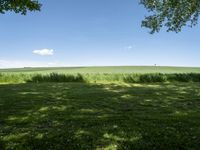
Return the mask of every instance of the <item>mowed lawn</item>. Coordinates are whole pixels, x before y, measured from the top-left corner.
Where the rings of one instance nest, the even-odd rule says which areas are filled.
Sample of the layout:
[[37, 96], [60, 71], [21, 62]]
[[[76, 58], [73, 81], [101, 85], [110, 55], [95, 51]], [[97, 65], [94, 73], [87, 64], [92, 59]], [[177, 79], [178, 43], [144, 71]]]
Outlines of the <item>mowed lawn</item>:
[[27, 83], [25, 84], [10, 84], [0, 85], [0, 149], [29, 150], [75, 150], [86, 149], [90, 150], [98, 149], [115, 150], [140, 149], [171, 150], [175, 149], [184, 150], [197, 150], [200, 146], [200, 83], [172, 83], [138, 84], [98, 84], [76, 83]]

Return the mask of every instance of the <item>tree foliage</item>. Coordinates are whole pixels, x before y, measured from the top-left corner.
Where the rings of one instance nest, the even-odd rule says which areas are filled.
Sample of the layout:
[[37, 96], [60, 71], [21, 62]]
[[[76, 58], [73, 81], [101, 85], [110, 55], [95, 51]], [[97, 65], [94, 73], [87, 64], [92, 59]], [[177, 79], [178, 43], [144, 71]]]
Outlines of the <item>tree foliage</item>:
[[14, 11], [16, 13], [20, 13], [24, 15], [28, 12], [26, 11], [39, 11], [41, 7], [41, 4], [36, 0], [0, 0], [0, 13], [4, 13], [3, 14], [7, 11]]
[[191, 27], [197, 24], [199, 15], [200, 13], [200, 0], [140, 0], [140, 2], [151, 14], [145, 18], [142, 22], [142, 26], [151, 29], [151, 33], [159, 32], [162, 27], [166, 27], [167, 31], [171, 31], [180, 32], [183, 27], [187, 25]]

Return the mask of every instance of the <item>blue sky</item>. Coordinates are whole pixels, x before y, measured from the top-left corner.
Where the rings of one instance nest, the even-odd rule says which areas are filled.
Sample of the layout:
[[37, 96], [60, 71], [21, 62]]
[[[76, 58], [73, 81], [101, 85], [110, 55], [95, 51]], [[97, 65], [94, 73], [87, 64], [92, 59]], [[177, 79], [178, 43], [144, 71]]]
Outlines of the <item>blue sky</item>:
[[164, 30], [157, 34], [152, 35], [148, 33], [148, 29], [141, 28], [141, 22], [145, 15], [148, 15], [145, 9], [135, 0], [62, 0], [57, 1], [41, 0], [40, 2], [43, 4], [41, 12], [28, 13], [26, 16], [12, 13], [0, 14], [0, 68], [15, 67], [40, 66], [108, 66], [131, 65], [152, 65], [156, 64], [164, 66], [200, 66], [200, 43], [199, 45], [200, 34], [199, 25], [192, 28], [184, 28], [181, 33], [167, 33]]

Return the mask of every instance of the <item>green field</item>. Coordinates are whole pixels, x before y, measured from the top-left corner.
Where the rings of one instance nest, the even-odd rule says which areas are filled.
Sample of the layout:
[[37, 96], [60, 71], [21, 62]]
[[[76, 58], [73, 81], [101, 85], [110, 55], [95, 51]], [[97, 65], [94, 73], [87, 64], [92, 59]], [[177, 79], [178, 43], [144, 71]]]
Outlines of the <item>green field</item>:
[[[77, 150], [147, 150], [199, 150], [200, 144], [200, 68], [149, 67], [85, 67], [81, 68], [35, 68], [13, 69], [1, 70], [0, 77], [0, 150]], [[139, 83], [132, 83], [130, 82], [139, 76]], [[59, 74], [48, 74], [52, 72], [56, 72]], [[28, 83], [28, 79], [34, 80]], [[79, 75], [74, 75], [78, 73], [82, 73]], [[143, 73], [138, 75], [135, 73]], [[86, 77], [88, 81], [85, 81]]]
[[53, 72], [62, 73], [159, 73], [192, 73], [200, 73], [200, 68], [196, 67], [168, 67], [150, 66], [115, 66], [117, 67], [112, 66], [110, 67], [68, 67], [50, 68], [28, 68], [10, 69], [0, 69], [0, 72], [4, 72], [25, 73], [49, 73]]

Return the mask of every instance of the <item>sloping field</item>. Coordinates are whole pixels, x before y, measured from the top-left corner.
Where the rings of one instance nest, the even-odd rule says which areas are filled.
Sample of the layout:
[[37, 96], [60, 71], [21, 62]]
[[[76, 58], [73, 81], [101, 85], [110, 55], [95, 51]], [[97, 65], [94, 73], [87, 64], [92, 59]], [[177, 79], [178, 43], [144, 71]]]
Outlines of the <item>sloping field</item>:
[[0, 150], [42, 150], [46, 149], [51, 150], [96, 150], [153, 150], [199, 150], [200, 144], [200, 68], [172, 67], [139, 67], [132, 66], [128, 67], [96, 67], [52, 68], [34, 68], [12, 69], [4, 69], [0, 70]]
[[7, 72], [30, 73], [49, 73], [53, 72], [62, 73], [102, 73], [192, 73], [200, 73], [200, 68], [196, 67], [168, 67], [150, 66], [110, 66], [107, 67], [68, 67], [50, 68], [28, 68], [10, 69], [0, 69], [0, 72]]

